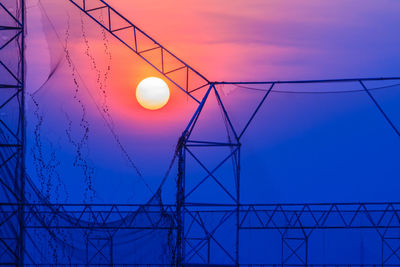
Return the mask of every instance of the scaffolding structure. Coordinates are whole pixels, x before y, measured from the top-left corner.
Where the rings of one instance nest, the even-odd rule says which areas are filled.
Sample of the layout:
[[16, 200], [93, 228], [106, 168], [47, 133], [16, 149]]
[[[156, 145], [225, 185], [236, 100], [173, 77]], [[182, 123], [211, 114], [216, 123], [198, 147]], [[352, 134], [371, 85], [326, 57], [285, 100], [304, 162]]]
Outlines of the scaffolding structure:
[[[5, 266], [207, 266], [307, 266], [323, 267], [400, 266], [400, 203], [337, 203], [291, 204], [245, 204], [241, 202], [240, 177], [240, 163], [241, 139], [274, 88], [277, 84], [300, 83], [310, 84], [321, 83], [357, 83], [373, 102], [396, 134], [400, 135], [396, 127], [367, 88], [366, 83], [370, 81], [400, 80], [398, 77], [382, 78], [364, 78], [333, 80], [253, 82], [211, 82], [144, 32], [104, 1], [68, 0], [126, 46], [158, 71], [197, 103], [197, 109], [179, 140], [176, 151], [178, 157], [177, 192], [175, 205], [159, 205], [157, 201], [150, 201], [147, 205], [121, 204], [77, 204], [49, 203], [42, 199], [25, 173], [24, 160], [25, 128], [24, 111], [25, 66], [24, 59], [25, 15], [24, 0], [18, 0], [14, 6], [8, 6], [0, 2], [0, 8], [5, 15], [1, 17], [0, 36], [7, 36], [6, 41], [0, 44], [0, 54], [7, 58], [0, 57], [0, 84], [1, 96], [0, 111], [4, 110], [6, 116], [0, 117], [0, 133], [2, 137], [0, 146], [1, 166], [0, 183], [0, 265]], [[353, 230], [371, 231], [379, 244], [380, 261], [369, 263], [317, 263], [309, 258], [315, 233], [329, 230]], [[173, 257], [157, 264], [154, 259], [128, 260], [118, 256], [118, 247], [115, 242], [118, 235], [129, 235], [138, 231], [151, 232], [155, 230], [166, 234]], [[234, 85], [247, 86], [256, 85], [265, 87], [265, 93], [243, 128], [239, 129], [233, 125], [216, 85]], [[49, 238], [66, 241], [69, 232], [83, 235], [84, 258], [79, 261], [51, 261], [43, 255], [38, 257], [43, 252], [32, 236], [38, 233]], [[213, 97], [222, 109], [227, 130], [232, 138], [227, 144], [216, 140], [201, 140], [193, 138], [192, 134], [207, 102]], [[271, 246], [280, 247], [279, 259], [266, 262], [249, 262], [241, 259], [242, 237], [249, 231], [256, 233], [273, 231], [276, 239], [265, 240], [264, 250]], [[229, 148], [229, 152], [223, 159], [205, 163], [195, 153], [199, 149]], [[229, 201], [219, 202], [208, 195], [203, 185], [207, 181], [213, 181], [224, 193]], [[188, 182], [192, 177], [187, 163], [189, 159], [205, 171], [206, 176], [195, 182]], [[215, 173], [227, 160], [234, 163], [233, 177], [218, 177]], [[37, 199], [38, 203], [26, 202], [26, 190]], [[203, 201], [191, 200], [195, 192], [205, 197]], [[109, 15], [105, 20], [98, 20], [99, 11]], [[230, 232], [230, 238], [222, 237], [221, 232]], [[135, 250], [134, 244], [127, 249]], [[194, 93], [202, 92], [201, 97]]]
[[0, 220], [0, 261], [2, 265], [13, 265], [24, 266], [24, 260], [24, 168], [24, 150], [25, 130], [24, 109], [25, 67], [24, 56], [25, 24], [24, 1], [22, 0], [6, 4], [0, 2], [1, 16], [0, 34], [3, 38], [0, 44], [0, 82], [1, 98], [0, 109], [2, 113], [0, 120], [0, 133], [1, 137], [0, 152], [1, 156], [0, 161], [1, 176], [0, 181], [1, 192], [0, 197], [0, 201], [6, 203], [16, 203], [17, 205], [8, 207], [8, 213], [2, 213]]

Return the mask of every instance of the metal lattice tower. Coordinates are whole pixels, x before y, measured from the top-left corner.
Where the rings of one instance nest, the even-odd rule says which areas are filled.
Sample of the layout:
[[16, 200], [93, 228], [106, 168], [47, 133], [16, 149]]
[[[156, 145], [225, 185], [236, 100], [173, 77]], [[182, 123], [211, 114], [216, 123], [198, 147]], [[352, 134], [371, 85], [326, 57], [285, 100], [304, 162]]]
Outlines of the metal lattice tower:
[[[0, 36], [9, 36], [4, 43], [0, 43], [0, 57], [0, 78], [1, 99], [0, 110], [4, 110], [6, 117], [0, 117], [0, 128], [2, 137], [0, 147], [1, 162], [0, 185], [0, 265], [13, 266], [123, 266], [139, 266], [135, 263], [121, 263], [114, 257], [113, 238], [116, 231], [133, 230], [161, 230], [171, 232], [176, 236], [176, 249], [173, 265], [181, 266], [309, 266], [310, 238], [314, 232], [329, 230], [372, 230], [380, 242], [381, 263], [377, 264], [319, 264], [311, 266], [359, 267], [364, 266], [400, 266], [400, 203], [325, 203], [303, 204], [242, 204], [240, 197], [240, 161], [241, 139], [276, 85], [292, 83], [340, 83], [357, 82], [371, 99], [395, 133], [400, 133], [365, 85], [367, 81], [390, 80], [400, 80], [400, 78], [362, 78], [338, 80], [250, 82], [211, 82], [124, 17], [104, 1], [88, 1], [69, 0], [76, 6], [185, 93], [197, 102], [197, 109], [179, 140], [177, 147], [178, 171], [176, 205], [165, 205], [161, 207], [151, 203], [146, 206], [126, 205], [113, 205], [26, 203], [24, 193], [25, 182], [24, 153], [24, 75], [24, 0], [17, 0], [15, 6], [7, 6], [0, 2], [1, 15]], [[85, 237], [86, 251], [86, 264], [73, 264], [65, 262], [35, 262], [31, 256], [36, 251], [27, 251], [25, 237], [31, 231], [42, 230], [54, 237], [61, 231], [71, 231], [79, 229], [91, 232]], [[242, 130], [234, 127], [216, 86], [221, 84], [260, 85], [265, 87], [264, 95]], [[257, 264], [242, 262], [240, 256], [242, 231], [275, 231], [279, 237], [279, 243], [273, 243], [281, 248], [280, 262]], [[217, 140], [195, 140], [192, 134], [207, 102], [211, 97], [215, 99], [222, 109], [227, 128], [232, 135], [231, 142], [222, 143]], [[230, 153], [221, 161], [216, 159], [213, 166], [206, 165], [197, 155], [195, 150], [199, 148], [229, 148]], [[207, 192], [200, 186], [209, 179], [222, 190], [229, 201], [224, 203], [207, 196]], [[199, 165], [207, 174], [204, 178], [189, 187], [188, 181], [192, 178], [187, 163], [189, 159]], [[219, 177], [214, 173], [228, 160], [233, 162], [234, 168], [233, 177]], [[172, 227], [162, 220], [155, 221], [151, 219], [154, 214], [161, 214], [174, 220]], [[221, 229], [232, 232], [230, 240], [223, 239], [217, 234]], [[194, 191], [205, 196], [201, 202], [191, 201]], [[108, 14], [105, 20], [98, 19], [99, 11]], [[18, 110], [18, 114], [7, 112], [9, 105], [14, 105], [13, 111]], [[233, 179], [234, 188], [226, 186], [228, 179]], [[214, 216], [218, 220], [211, 222], [206, 220], [207, 216]], [[200, 99], [195, 97], [193, 92], [202, 91]], [[220, 254], [217, 260], [214, 251], [218, 249]], [[14, 54], [9, 53], [9, 48], [14, 49]], [[125, 219], [133, 214], [133, 219]], [[154, 264], [149, 266], [165, 266]]]
[[1, 168], [0, 185], [0, 201], [6, 203], [15, 203], [18, 205], [5, 207], [2, 210], [0, 218], [0, 264], [24, 266], [24, 260], [24, 159], [25, 128], [24, 115], [25, 62], [24, 61], [25, 17], [24, 0], [19, 0], [5, 3], [0, 2], [0, 14], [1, 18], [0, 31], [0, 35], [3, 37], [0, 43], [0, 88], [1, 92], [0, 105], [0, 110], [2, 113], [0, 120], [0, 131], [2, 143], [0, 145], [0, 164]]

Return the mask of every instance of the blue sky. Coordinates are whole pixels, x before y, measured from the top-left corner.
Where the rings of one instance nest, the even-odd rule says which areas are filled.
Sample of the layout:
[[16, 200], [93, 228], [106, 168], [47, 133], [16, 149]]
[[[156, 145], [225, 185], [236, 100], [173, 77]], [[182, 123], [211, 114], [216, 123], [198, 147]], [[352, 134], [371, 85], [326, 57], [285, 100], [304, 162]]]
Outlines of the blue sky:
[[[142, 110], [134, 98], [134, 89], [140, 80], [150, 75], [157, 76], [156, 72], [111, 37], [102, 33], [98, 27], [69, 3], [42, 1], [62, 41], [57, 40], [42, 10], [33, 1], [28, 13], [29, 20], [28, 51], [28, 73], [29, 89], [32, 93], [43, 83], [59, 58], [61, 62], [60, 66], [35, 99], [40, 103], [39, 113], [44, 117], [40, 138], [44, 149], [43, 160], [54, 167], [60, 177], [53, 173], [50, 183], [61, 183], [68, 194], [53, 192], [54, 196], [73, 202], [81, 202], [88, 187], [84, 168], [90, 167], [93, 186], [96, 193], [95, 202], [145, 202], [151, 194], [144, 184], [148, 182], [155, 191], [170, 162], [175, 144], [197, 106], [170, 85], [174, 96], [166, 108], [156, 112]], [[400, 22], [400, 4], [396, 1], [283, 1], [235, 1], [200, 1], [190, 5], [182, 1], [124, 1], [109, 2], [143, 29], [211, 80], [276, 80], [400, 76], [400, 37], [396, 32]], [[347, 94], [329, 94], [325, 95], [272, 93], [244, 137], [242, 149], [242, 195], [245, 202], [308, 202], [397, 201], [400, 142], [366, 94], [359, 92]], [[245, 89], [221, 87], [220, 91], [227, 103], [233, 121], [240, 124], [263, 96]], [[400, 126], [400, 91], [398, 87], [374, 91], [374, 95], [396, 125]], [[80, 90], [78, 97], [84, 104], [90, 132], [82, 147], [88, 165], [84, 167], [74, 164], [78, 152], [68, 136], [68, 128], [75, 143], [81, 141], [86, 127], [79, 123], [83, 116], [80, 103], [76, 101], [73, 76], [78, 74], [85, 79], [78, 81]], [[322, 86], [282, 86], [275, 89], [295, 91], [360, 89], [359, 83]], [[34, 132], [39, 120], [32, 101], [28, 106], [30, 119], [28, 137], [33, 152], [38, 145]], [[204, 112], [210, 119], [203, 121], [205, 129], [212, 130], [220, 115], [217, 106], [211, 100]], [[110, 130], [111, 124], [127, 153], [143, 173], [143, 178], [139, 177]], [[65, 56], [63, 44], [66, 38], [68, 17], [70, 25], [68, 45], [69, 53], [76, 66], [75, 75]], [[43, 184], [35, 166], [34, 153], [29, 152], [31, 174], [39, 184]], [[368, 83], [369, 87], [379, 87], [390, 83]], [[168, 192], [173, 192], [174, 176], [171, 176]], [[83, 30], [91, 47], [87, 54]], [[97, 106], [110, 108], [108, 112], [99, 112]], [[98, 73], [107, 79], [101, 84], [97, 78]], [[221, 171], [222, 180], [231, 173]], [[101, 85], [107, 90], [106, 95], [101, 92]], [[54, 150], [57, 158], [51, 163]], [[98, 67], [93, 67], [93, 57]], [[74, 121], [69, 129], [69, 120]]]

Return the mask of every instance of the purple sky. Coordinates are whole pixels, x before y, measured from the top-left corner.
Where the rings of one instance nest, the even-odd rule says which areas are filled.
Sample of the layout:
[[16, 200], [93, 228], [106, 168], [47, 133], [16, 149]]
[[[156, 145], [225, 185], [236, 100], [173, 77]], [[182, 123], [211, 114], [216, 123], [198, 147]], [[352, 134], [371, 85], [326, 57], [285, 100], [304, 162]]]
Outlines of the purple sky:
[[[234, 0], [168, 1], [154, 0], [148, 1], [110, 0], [110, 4], [157, 40], [211, 80], [279, 80], [394, 76], [400, 76], [400, 36], [397, 32], [400, 25], [400, 2], [394, 0], [322, 1], [309, 0], [297, 1]], [[244, 183], [248, 197], [261, 201], [262, 196], [269, 195], [264, 201], [306, 201], [318, 199], [332, 201], [337, 193], [324, 194], [321, 188], [330, 187], [341, 190], [346, 200], [368, 195], [376, 189], [383, 195], [394, 196], [395, 187], [388, 188], [383, 180], [378, 186], [367, 186], [357, 195], [352, 194], [362, 179], [353, 180], [348, 188], [342, 189], [347, 175], [359, 174], [372, 182], [383, 167], [387, 168], [396, 154], [396, 145], [382, 118], [364, 95], [359, 98], [317, 97], [303, 98], [298, 96], [274, 95], [249, 133], [248, 144], [243, 153], [248, 161], [243, 161]], [[109, 50], [112, 54], [111, 69], [107, 83], [107, 101], [114, 126], [128, 152], [144, 173], [145, 178], [155, 189], [169, 163], [177, 139], [195, 109], [195, 105], [170, 84], [172, 93], [171, 101], [164, 109], [152, 113], [140, 108], [134, 98], [134, 89], [140, 80], [151, 75], [157, 75], [151, 68], [108, 35]], [[82, 19], [94, 57], [103, 78], [107, 64], [103, 36], [98, 27], [67, 1], [42, 1], [63, 42], [66, 34], [66, 23], [69, 13], [71, 26], [68, 47], [77, 69], [84, 78], [89, 91], [81, 90], [79, 96], [87, 105], [92, 130], [85, 151], [91, 166], [95, 169], [96, 187], [100, 201], [112, 201], [118, 193], [124, 201], [131, 200], [132, 190], [136, 197], [144, 187], [137, 187], [141, 179], [131, 180], [136, 174], [116, 146], [115, 141], [99, 115], [89, 93], [100, 103], [104, 101], [90, 56], [86, 55], [80, 20]], [[60, 69], [36, 98], [43, 103], [40, 112], [46, 116], [43, 141], [47, 150], [45, 157], [51, 158], [51, 149], [59, 150], [62, 164], [58, 167], [63, 181], [72, 193], [71, 201], [79, 201], [83, 193], [81, 169], [68, 165], [76, 153], [65, 135], [67, 122], [64, 112], [70, 114], [78, 130], [73, 133], [79, 136], [80, 106], [73, 100], [74, 86], [61, 44], [53, 37], [49, 44], [49, 28], [36, 0], [28, 1], [28, 90], [33, 93], [46, 79], [57, 55], [64, 59]], [[245, 99], [260, 99], [257, 95], [227, 92], [227, 100], [235, 113], [244, 107], [254, 108], [253, 104], [240, 103]], [[393, 93], [381, 97], [397, 124], [400, 120], [396, 100], [399, 96]], [[376, 162], [375, 156], [383, 163], [359, 173], [366, 160]], [[208, 130], [213, 130], [216, 107], [210, 107]], [[372, 136], [383, 141], [364, 151]], [[270, 189], [267, 193], [258, 187], [251, 191], [251, 184], [263, 184]], [[32, 133], [37, 125], [33, 112], [29, 129]], [[260, 167], [258, 180], [250, 180], [256, 175], [252, 163]], [[399, 168], [386, 169], [391, 175]], [[144, 201], [148, 194], [143, 194], [138, 201]], [[34, 111], [34, 105], [30, 103], [27, 110]], [[348, 163], [356, 157], [353, 168]], [[300, 188], [305, 189], [301, 194], [296, 191]], [[30, 171], [36, 172], [33, 163]], [[343, 150], [349, 148], [350, 155]], [[298, 175], [305, 179], [294, 179]], [[382, 153], [388, 156], [379, 158]]]

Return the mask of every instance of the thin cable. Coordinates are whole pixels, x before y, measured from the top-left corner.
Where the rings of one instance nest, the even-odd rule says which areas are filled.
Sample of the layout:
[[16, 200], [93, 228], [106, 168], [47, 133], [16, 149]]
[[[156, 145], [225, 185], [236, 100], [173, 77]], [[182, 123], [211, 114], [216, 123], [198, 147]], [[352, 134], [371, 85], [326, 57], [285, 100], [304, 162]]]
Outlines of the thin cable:
[[32, 98], [34, 96], [45, 87], [55, 73], [57, 71], [61, 64], [63, 60], [63, 58], [61, 55], [56, 64], [49, 74], [45, 81], [32, 93], [31, 94]]
[[[299, 91], [281, 90], [277, 90], [275, 89], [270, 92], [278, 93], [295, 94], [336, 94], [349, 93], [353, 93], [364, 92], [364, 89], [347, 90], [337, 91], [322, 91], [318, 92], [312, 91]], [[239, 88], [257, 91], [260, 91], [265, 92], [269, 90], [259, 88], [251, 87], [240, 85], [234, 85], [234, 86]], [[370, 91], [386, 89], [398, 86], [400, 86], [400, 83], [395, 84], [386, 86], [371, 88], [367, 90], [371, 90]]]
[[400, 133], [399, 131], [393, 123], [388, 116], [381, 107], [373, 96], [370, 92], [369, 90], [361, 80], [360, 83], [364, 90], [368, 95], [374, 103], [377, 108], [382, 114], [385, 118], [388, 123], [399, 137], [400, 137]]
[[[140, 171], [129, 155], [127, 151], [120, 141], [118, 136], [109, 122], [104, 115], [101, 109], [98, 105], [90, 91], [86, 85], [80, 74], [76, 68], [76, 70], [77, 74], [88, 94], [94, 103], [97, 109], [109, 130], [120, 148], [122, 152], [127, 159], [130, 164], [135, 170], [138, 175], [149, 191], [153, 194], [155, 194], [154, 193], [149, 185], [144, 179]], [[62, 41], [51, 20], [43, 6], [42, 2], [40, 1], [39, 0], [39, 5], [51, 26], [61, 46], [65, 49], [67, 49], [66, 48]], [[73, 66], [74, 64], [71, 58], [71, 62]]]
[[[334, 91], [323, 91], [319, 92], [307, 91], [295, 91], [275, 90], [271, 90], [271, 92], [279, 93], [300, 94], [340, 94], [347, 93], [366, 92], [373, 102], [377, 108], [382, 114], [388, 123], [398, 136], [400, 137], [400, 132], [384, 111], [370, 92], [370, 91], [386, 89], [395, 87], [400, 85], [400, 83], [385, 86], [377, 87], [372, 88], [368, 89], [361, 80], [359, 81], [363, 89], [350, 90]], [[267, 90], [259, 88], [250, 87], [241, 85], [233, 85], [236, 87], [244, 89], [259, 91], [265, 92]]]

